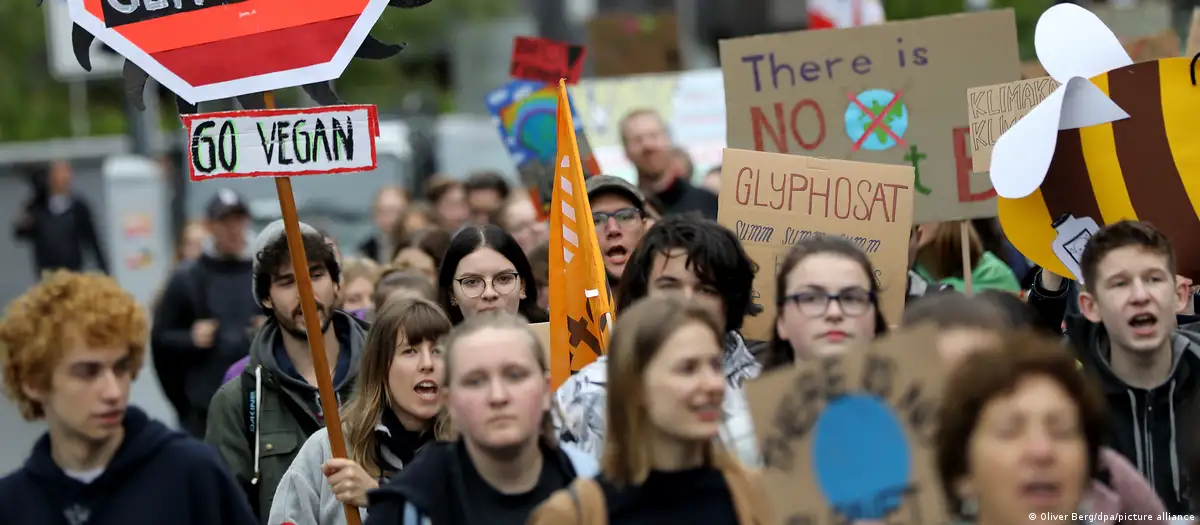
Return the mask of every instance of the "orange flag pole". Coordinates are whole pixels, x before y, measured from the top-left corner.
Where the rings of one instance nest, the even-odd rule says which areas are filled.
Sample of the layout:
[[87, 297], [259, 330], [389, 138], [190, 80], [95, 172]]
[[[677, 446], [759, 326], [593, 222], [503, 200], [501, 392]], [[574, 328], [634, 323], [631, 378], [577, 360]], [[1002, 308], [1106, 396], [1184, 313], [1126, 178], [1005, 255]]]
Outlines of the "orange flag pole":
[[[347, 458], [347, 452], [343, 435], [338, 402], [331, 375], [314, 294], [307, 256], [304, 247], [290, 177], [280, 176], [274, 178], [286, 233], [287, 242], [299, 293], [301, 306], [306, 328], [306, 337], [314, 365], [316, 379], [333, 458]], [[361, 519], [357, 506], [344, 503], [343, 508], [348, 525], [361, 525]], [[265, 94], [266, 109], [276, 109], [274, 94], [270, 92]]]

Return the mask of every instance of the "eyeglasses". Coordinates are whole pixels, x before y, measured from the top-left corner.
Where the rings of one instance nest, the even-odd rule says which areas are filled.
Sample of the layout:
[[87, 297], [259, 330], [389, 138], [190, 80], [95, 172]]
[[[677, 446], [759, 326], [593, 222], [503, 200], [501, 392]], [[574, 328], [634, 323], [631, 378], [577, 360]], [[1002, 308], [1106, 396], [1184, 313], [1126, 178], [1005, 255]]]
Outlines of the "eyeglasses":
[[482, 295], [489, 284], [498, 295], [506, 295], [514, 291], [520, 281], [520, 277], [517, 272], [499, 274], [489, 279], [473, 276], [459, 278], [455, 279], [459, 284], [462, 291], [468, 298], [476, 298]]
[[636, 220], [640, 219], [642, 215], [641, 211], [636, 208], [630, 207], [617, 210], [610, 212], [593, 212], [593, 218], [597, 231], [608, 224], [610, 218], [616, 220], [618, 226], [625, 227], [630, 225]]
[[790, 302], [796, 305], [801, 314], [810, 317], [818, 317], [825, 315], [831, 302], [836, 301], [844, 315], [851, 317], [858, 317], [868, 312], [875, 303], [875, 296], [874, 292], [858, 288], [849, 288], [833, 294], [827, 292], [811, 290], [785, 296], [781, 304]]

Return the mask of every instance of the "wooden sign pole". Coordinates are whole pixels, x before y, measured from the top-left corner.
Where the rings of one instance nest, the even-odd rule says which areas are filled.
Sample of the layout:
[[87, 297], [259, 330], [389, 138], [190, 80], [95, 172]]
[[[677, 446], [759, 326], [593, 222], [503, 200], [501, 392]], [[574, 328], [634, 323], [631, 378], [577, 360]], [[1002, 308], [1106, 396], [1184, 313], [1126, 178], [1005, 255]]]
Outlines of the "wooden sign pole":
[[969, 221], [965, 220], [960, 222], [960, 230], [963, 271], [964, 287], [965, 296], [973, 296], [973, 270], [970, 257], [970, 230], [971, 226]]
[[[326, 352], [310, 274], [308, 261], [303, 242], [290, 177], [278, 176], [275, 180], [287, 241], [300, 298], [301, 307], [306, 329], [306, 337], [314, 365], [314, 370], [333, 458], [347, 458], [347, 453], [341, 425], [338, 400], [331, 377], [329, 361]], [[361, 525], [360, 515], [357, 507], [349, 504], [343, 505], [348, 525]], [[274, 93], [265, 93], [266, 109], [276, 109]]]

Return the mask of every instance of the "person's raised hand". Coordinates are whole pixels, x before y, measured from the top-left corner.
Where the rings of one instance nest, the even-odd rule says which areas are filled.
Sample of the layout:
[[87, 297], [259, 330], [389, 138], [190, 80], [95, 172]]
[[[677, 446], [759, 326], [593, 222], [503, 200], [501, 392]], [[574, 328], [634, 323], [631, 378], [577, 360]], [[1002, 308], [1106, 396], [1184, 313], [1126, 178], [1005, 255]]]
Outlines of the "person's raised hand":
[[322, 470], [327, 479], [333, 493], [338, 501], [360, 507], [367, 507], [368, 503], [366, 495], [367, 491], [378, 488], [378, 481], [370, 475], [357, 463], [351, 460], [342, 458], [332, 458], [322, 466]]

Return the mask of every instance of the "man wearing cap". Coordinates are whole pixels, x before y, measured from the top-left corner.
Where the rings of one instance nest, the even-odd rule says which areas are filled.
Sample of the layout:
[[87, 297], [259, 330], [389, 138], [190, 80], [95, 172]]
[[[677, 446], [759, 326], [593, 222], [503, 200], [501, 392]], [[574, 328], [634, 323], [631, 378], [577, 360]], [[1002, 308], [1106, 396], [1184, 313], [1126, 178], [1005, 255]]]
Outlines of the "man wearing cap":
[[585, 181], [597, 235], [597, 239], [611, 288], [617, 288], [628, 258], [640, 242], [648, 226], [646, 218], [646, 199], [642, 191], [628, 181], [611, 175], [595, 175]]
[[[254, 241], [253, 297], [267, 318], [250, 345], [249, 362], [240, 375], [222, 386], [211, 399], [205, 441], [216, 448], [240, 482], [263, 523], [267, 521], [277, 486], [306, 439], [325, 424], [316, 378], [317, 374], [308, 344], [308, 336], [283, 222], [279, 219], [265, 228]], [[300, 227], [322, 333], [311, 335], [323, 338], [331, 378], [340, 404], [350, 398], [367, 334], [367, 323], [335, 308], [341, 269], [332, 245], [313, 227], [301, 222]]]
[[206, 227], [212, 236], [200, 258], [183, 264], [172, 275], [154, 313], [151, 346], [156, 372], [165, 394], [176, 410], [182, 428], [195, 437], [203, 438], [209, 401], [220, 386], [225, 370], [249, 351], [251, 331], [260, 313], [251, 293], [252, 264], [248, 249], [250, 215], [242, 198], [230, 189], [222, 188], [208, 201]]

